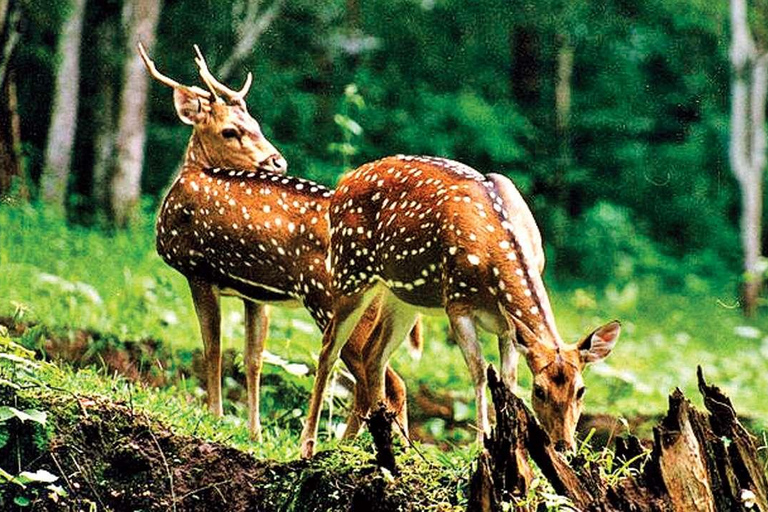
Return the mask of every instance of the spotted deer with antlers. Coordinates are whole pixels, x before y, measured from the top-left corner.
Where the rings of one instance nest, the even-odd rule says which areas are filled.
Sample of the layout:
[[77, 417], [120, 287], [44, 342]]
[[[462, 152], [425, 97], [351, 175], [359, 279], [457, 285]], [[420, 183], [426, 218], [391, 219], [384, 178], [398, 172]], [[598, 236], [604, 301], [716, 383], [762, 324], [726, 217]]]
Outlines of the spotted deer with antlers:
[[[330, 276], [326, 268], [326, 256], [329, 239], [328, 208], [333, 191], [313, 182], [285, 175], [286, 161], [262, 133], [258, 122], [249, 114], [244, 100], [252, 80], [250, 73], [243, 88], [235, 92], [219, 82], [210, 72], [198, 48], [196, 62], [207, 89], [183, 85], [159, 72], [140, 45], [139, 51], [150, 74], [157, 80], [173, 89], [175, 106], [179, 118], [193, 129], [181, 169], [163, 201], [157, 221], [157, 250], [165, 262], [183, 274], [188, 280], [204, 344], [208, 408], [216, 416], [222, 415], [220, 327], [220, 296], [234, 296], [243, 299], [245, 316], [245, 367], [248, 401], [248, 427], [253, 439], [261, 439], [259, 408], [259, 383], [262, 366], [262, 355], [268, 330], [267, 303], [289, 307], [305, 306], [322, 332], [332, 315]], [[362, 348], [379, 319], [379, 304], [374, 300], [341, 356], [356, 379], [355, 404], [347, 424], [346, 437], [355, 434], [359, 428], [360, 415], [369, 409]], [[386, 380], [390, 407], [399, 412], [398, 419], [407, 426], [404, 382], [394, 371], [388, 368]], [[420, 345], [420, 329], [411, 330], [410, 341], [416, 348]]]
[[393, 156], [364, 165], [342, 177], [330, 206], [331, 242], [329, 251], [335, 307], [334, 318], [325, 332], [307, 423], [302, 434], [302, 456], [313, 454], [319, 409], [329, 370], [370, 301], [384, 292], [380, 335], [366, 346], [364, 354], [371, 404], [383, 399], [383, 367], [419, 313], [433, 314], [446, 312], [470, 372], [475, 389], [479, 440], [489, 429], [486, 395], [486, 366], [477, 332], [478, 327], [497, 335], [503, 380], [513, 391], [516, 385], [518, 354], [522, 352], [533, 375], [532, 405], [540, 422], [558, 447], [572, 447], [585, 389], [582, 377], [584, 366], [608, 356], [619, 336], [619, 322], [605, 324], [575, 344], [565, 344], [557, 331], [552, 310], [542, 279], [544, 258], [539, 231], [527, 206], [511, 181], [500, 175], [485, 176], [466, 165], [438, 157]]

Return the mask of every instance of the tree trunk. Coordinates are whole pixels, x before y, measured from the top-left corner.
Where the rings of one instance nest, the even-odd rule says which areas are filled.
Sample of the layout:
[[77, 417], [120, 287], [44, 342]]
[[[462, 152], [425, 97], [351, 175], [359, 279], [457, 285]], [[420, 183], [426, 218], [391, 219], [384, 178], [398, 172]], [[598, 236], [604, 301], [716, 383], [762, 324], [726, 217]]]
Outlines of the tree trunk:
[[245, 58], [252, 54], [255, 47], [263, 33], [267, 30], [279, 13], [285, 0], [275, 0], [264, 12], [259, 13], [261, 1], [257, 0], [244, 0], [238, 6], [240, 10], [244, 11], [243, 19], [235, 22], [233, 27], [237, 37], [237, 41], [226, 61], [218, 68], [218, 77], [220, 81], [227, 81], [235, 70]]
[[115, 44], [116, 30], [116, 22], [110, 19], [104, 21], [98, 29], [97, 35], [99, 58], [99, 63], [95, 71], [96, 79], [101, 85], [99, 89], [97, 102], [98, 106], [94, 112], [93, 171], [93, 196], [98, 212], [105, 213], [109, 211], [109, 187], [111, 179], [110, 172], [114, 171], [115, 161], [116, 124], [115, 115], [115, 82], [112, 77], [116, 67], [110, 64], [111, 57], [117, 49]]
[[146, 135], [146, 115], [149, 78], [136, 48], [140, 40], [150, 51], [154, 44], [156, 28], [162, 4], [162, 0], [136, 0], [127, 5], [127, 34], [126, 59], [124, 65], [117, 134], [115, 171], [111, 184], [111, 208], [112, 220], [117, 227], [126, 227], [136, 218], [140, 195], [140, 187]]
[[15, 71], [11, 70], [6, 76], [6, 82], [0, 88], [0, 197], [12, 192], [19, 199], [28, 201], [30, 197], [28, 184], [23, 173], [21, 162], [21, 145], [20, 122], [18, 111], [17, 89], [15, 78]]
[[555, 93], [556, 113], [556, 129], [559, 139], [559, 166], [564, 169], [571, 165], [571, 143], [570, 139], [572, 78], [574, 61], [574, 48], [570, 41], [570, 37], [563, 34], [560, 38], [560, 45], [557, 57], [557, 76]]
[[18, 27], [21, 17], [19, 5], [16, 1], [2, 0], [0, 4], [0, 56], [0, 197], [9, 193], [16, 182], [18, 196], [23, 199], [28, 199], [28, 190], [22, 175], [21, 158], [20, 124], [16, 89], [15, 74], [12, 64], [13, 54], [20, 37]]
[[763, 175], [766, 161], [766, 142], [765, 121], [766, 93], [768, 86], [768, 54], [759, 50], [755, 45], [747, 23], [747, 8], [745, 0], [731, 0], [730, 4], [732, 33], [730, 55], [733, 71], [731, 101], [730, 159], [732, 170], [738, 181], [742, 195], [741, 237], [744, 256], [744, 270], [745, 278], [742, 294], [744, 313], [750, 316], [755, 313], [763, 281], [761, 235]]
[[67, 187], [70, 174], [77, 124], [78, 101], [80, 66], [80, 49], [86, 0], [71, 0], [71, 10], [67, 19], [63, 25], [57, 52], [59, 64], [56, 75], [51, 121], [48, 136], [43, 173], [41, 177], [42, 199], [52, 207], [63, 212], [65, 208]]
[[[559, 45], [557, 53], [557, 65], [555, 81], [555, 120], [556, 146], [551, 149], [557, 153], [555, 169], [552, 178], [553, 196], [557, 205], [566, 211], [570, 211], [569, 198], [569, 186], [567, 182], [567, 176], [572, 164], [571, 129], [572, 79], [575, 49], [568, 34], [560, 34], [557, 38]], [[556, 247], [564, 246], [569, 230], [569, 217], [565, 215], [555, 215], [552, 220], [552, 239]]]
[[533, 27], [525, 25], [519, 25], [514, 27], [510, 34], [509, 40], [512, 66], [510, 68], [510, 80], [513, 97], [518, 105], [525, 106], [534, 106], [539, 100], [541, 87], [540, 64], [540, 43], [536, 31]]

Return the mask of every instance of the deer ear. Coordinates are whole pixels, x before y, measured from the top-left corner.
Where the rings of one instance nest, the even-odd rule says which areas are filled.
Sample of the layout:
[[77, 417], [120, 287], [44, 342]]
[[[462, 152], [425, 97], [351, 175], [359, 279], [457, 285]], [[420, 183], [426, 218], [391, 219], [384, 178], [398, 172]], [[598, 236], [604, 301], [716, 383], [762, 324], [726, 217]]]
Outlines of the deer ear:
[[522, 322], [511, 316], [509, 316], [511, 325], [514, 329], [513, 338], [512, 340], [516, 348], [521, 354], [526, 355], [528, 354], [531, 348], [536, 342], [535, 336]]
[[598, 328], [579, 343], [578, 347], [582, 360], [585, 364], [600, 361], [609, 355], [618, 339], [621, 329], [619, 321], [613, 321]]
[[208, 99], [203, 97], [188, 89], [178, 87], [174, 89], [174, 105], [178, 115], [182, 122], [189, 125], [195, 125], [205, 120], [209, 110]]

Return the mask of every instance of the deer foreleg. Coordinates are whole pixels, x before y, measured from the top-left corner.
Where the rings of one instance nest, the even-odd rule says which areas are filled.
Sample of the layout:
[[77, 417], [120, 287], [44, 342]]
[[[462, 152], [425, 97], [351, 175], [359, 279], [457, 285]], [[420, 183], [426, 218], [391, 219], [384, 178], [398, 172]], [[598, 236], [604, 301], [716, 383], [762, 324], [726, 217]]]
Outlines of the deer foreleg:
[[308, 458], [313, 455], [318, 432], [319, 418], [322, 407], [323, 397], [332, 368], [339, 356], [340, 352], [366, 308], [375, 296], [374, 291], [370, 289], [367, 293], [353, 297], [343, 297], [338, 300], [334, 318], [328, 325], [323, 334], [323, 346], [321, 350], [314, 382], [307, 419], [302, 432], [300, 450], [302, 458]]
[[245, 320], [245, 350], [244, 357], [248, 403], [248, 428], [251, 439], [262, 442], [262, 433], [260, 419], [260, 379], [263, 362], [263, 353], [268, 330], [268, 321], [267, 306], [244, 300]]
[[519, 353], [516, 348], [514, 342], [514, 333], [502, 333], [498, 338], [502, 380], [511, 392], [517, 393], [516, 385], [517, 379], [517, 372], [519, 357]]
[[470, 317], [462, 314], [449, 314], [449, 318], [458, 343], [470, 372], [475, 389], [476, 413], [478, 433], [477, 434], [478, 442], [482, 442], [483, 436], [491, 433], [488, 419], [488, 407], [485, 390], [487, 385], [486, 366], [474, 323]]
[[209, 283], [197, 280], [189, 279], [189, 284], [197, 316], [204, 345], [204, 360], [206, 376], [207, 394], [207, 400], [209, 409], [215, 416], [219, 417], [223, 415], [222, 405], [221, 382], [220, 311], [219, 294], [217, 289]]

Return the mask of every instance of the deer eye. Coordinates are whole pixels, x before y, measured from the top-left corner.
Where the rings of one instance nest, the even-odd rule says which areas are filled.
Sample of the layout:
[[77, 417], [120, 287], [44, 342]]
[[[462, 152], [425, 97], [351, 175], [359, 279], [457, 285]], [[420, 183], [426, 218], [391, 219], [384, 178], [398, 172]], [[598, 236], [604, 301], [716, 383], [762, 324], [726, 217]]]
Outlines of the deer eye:
[[585, 393], [586, 389], [587, 388], [583, 386], [577, 390], [576, 397], [580, 401], [583, 397]]
[[224, 128], [221, 133], [222, 136], [226, 139], [239, 138], [239, 133], [236, 129], [232, 128]]
[[534, 397], [540, 400], [545, 400], [546, 398], [546, 393], [543, 387], [539, 385], [535, 385], [537, 386], [534, 386]]

